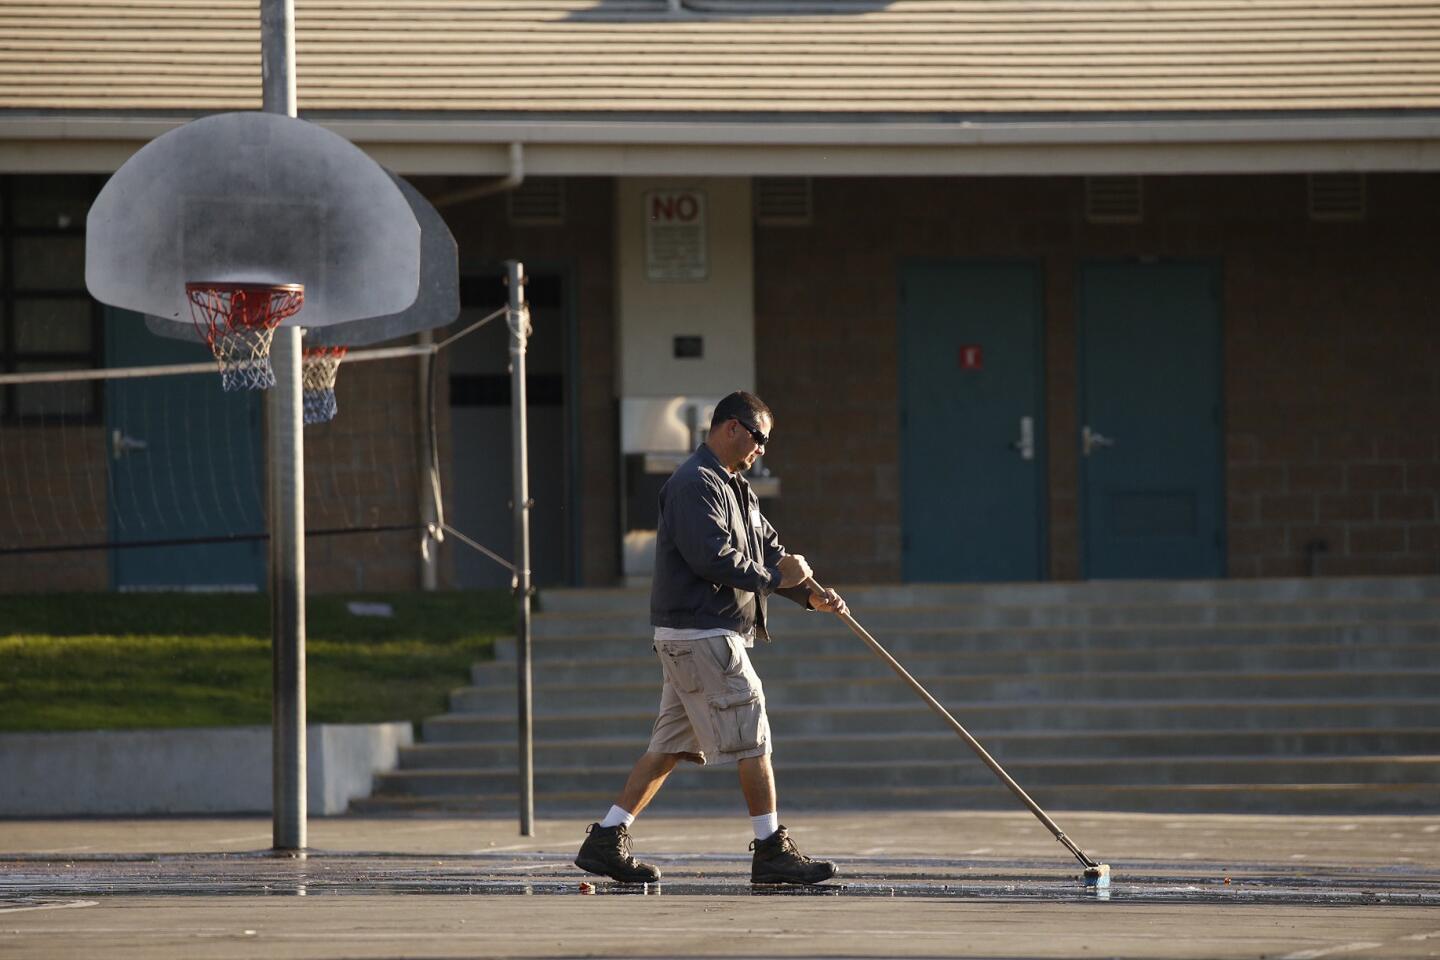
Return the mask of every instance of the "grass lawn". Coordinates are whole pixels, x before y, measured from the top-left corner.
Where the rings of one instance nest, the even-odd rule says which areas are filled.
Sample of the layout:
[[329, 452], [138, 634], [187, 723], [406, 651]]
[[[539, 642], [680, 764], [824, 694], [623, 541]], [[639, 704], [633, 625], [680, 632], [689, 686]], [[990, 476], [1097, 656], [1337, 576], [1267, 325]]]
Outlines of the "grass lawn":
[[[0, 597], [0, 731], [41, 731], [268, 724], [271, 718], [270, 616], [268, 595], [86, 594]], [[307, 599], [307, 693], [309, 722], [368, 722], [418, 719], [446, 710], [446, 693], [467, 683], [470, 663], [493, 657], [493, 638], [513, 633], [514, 601], [506, 590], [446, 593], [311, 597]], [[394, 618], [353, 616], [345, 609], [352, 599], [392, 604]]]

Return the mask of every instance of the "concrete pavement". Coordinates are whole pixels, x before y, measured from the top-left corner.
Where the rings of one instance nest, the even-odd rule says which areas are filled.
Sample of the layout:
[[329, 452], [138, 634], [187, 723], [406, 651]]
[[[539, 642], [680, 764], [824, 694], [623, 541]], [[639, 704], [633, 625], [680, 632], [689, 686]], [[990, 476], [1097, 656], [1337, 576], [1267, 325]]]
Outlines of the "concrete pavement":
[[[633, 890], [583, 875], [569, 864], [585, 825], [575, 820], [542, 820], [535, 838], [518, 837], [514, 820], [329, 818], [310, 821], [311, 856], [299, 861], [260, 855], [270, 845], [270, 821], [261, 818], [0, 821], [0, 957], [13, 958], [76, 956], [137, 957], [764, 956], [1243, 957], [1440, 957], [1440, 817], [1297, 817], [1064, 813], [1055, 817], [1076, 843], [1115, 870], [1109, 899], [1084, 892], [1073, 860], [1028, 813], [818, 814], [790, 824], [804, 851], [838, 860], [843, 876], [822, 890], [751, 891], [748, 882], [748, 821], [743, 817], [643, 817], [634, 829], [636, 853], [658, 861], [666, 876], [656, 890]], [[593, 879], [596, 897], [581, 887]]]

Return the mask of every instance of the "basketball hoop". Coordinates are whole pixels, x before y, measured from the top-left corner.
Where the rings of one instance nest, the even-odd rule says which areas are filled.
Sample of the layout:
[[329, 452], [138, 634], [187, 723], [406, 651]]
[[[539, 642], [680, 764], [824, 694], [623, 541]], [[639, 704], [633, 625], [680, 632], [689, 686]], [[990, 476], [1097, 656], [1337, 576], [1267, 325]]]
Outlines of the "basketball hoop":
[[303, 422], [307, 424], [328, 422], [334, 418], [338, 410], [335, 395], [335, 385], [339, 367], [347, 351], [347, 346], [322, 346], [304, 349], [302, 364], [302, 383]]
[[202, 281], [185, 284], [193, 321], [198, 332], [210, 347], [222, 374], [222, 387], [225, 391], [267, 389], [276, 383], [269, 355], [275, 327], [300, 309], [304, 301], [304, 287], [300, 284], [269, 285]]

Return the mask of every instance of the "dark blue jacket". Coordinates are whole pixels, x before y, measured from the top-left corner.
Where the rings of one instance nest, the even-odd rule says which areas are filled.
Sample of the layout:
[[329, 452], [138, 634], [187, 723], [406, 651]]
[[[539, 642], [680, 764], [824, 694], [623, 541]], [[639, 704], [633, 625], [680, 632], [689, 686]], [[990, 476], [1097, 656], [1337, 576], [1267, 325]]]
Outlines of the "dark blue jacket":
[[760, 513], [758, 499], [743, 476], [731, 474], [704, 443], [671, 475], [660, 491], [654, 574], [651, 598], [651, 625], [676, 628], [722, 628], [769, 639], [765, 626], [766, 596], [776, 591], [803, 606], [808, 606], [808, 591], [802, 585], [781, 590], [778, 563], [787, 553], [769, 522]]

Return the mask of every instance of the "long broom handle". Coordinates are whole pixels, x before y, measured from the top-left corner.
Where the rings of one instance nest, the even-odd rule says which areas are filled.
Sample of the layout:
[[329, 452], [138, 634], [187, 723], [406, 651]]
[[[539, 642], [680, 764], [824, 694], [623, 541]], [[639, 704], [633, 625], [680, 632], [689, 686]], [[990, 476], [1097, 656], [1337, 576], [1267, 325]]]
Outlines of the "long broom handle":
[[[960, 735], [979, 757], [1061, 843], [1086, 867], [1099, 867], [1098, 863], [1084, 853], [1072, 842], [1049, 816], [1001, 766], [988, 752], [903, 666], [851, 616], [837, 611], [836, 615], [907, 683], [922, 699]], [[824, 596], [827, 591], [811, 577], [804, 582], [804, 586], [816, 595]]]

